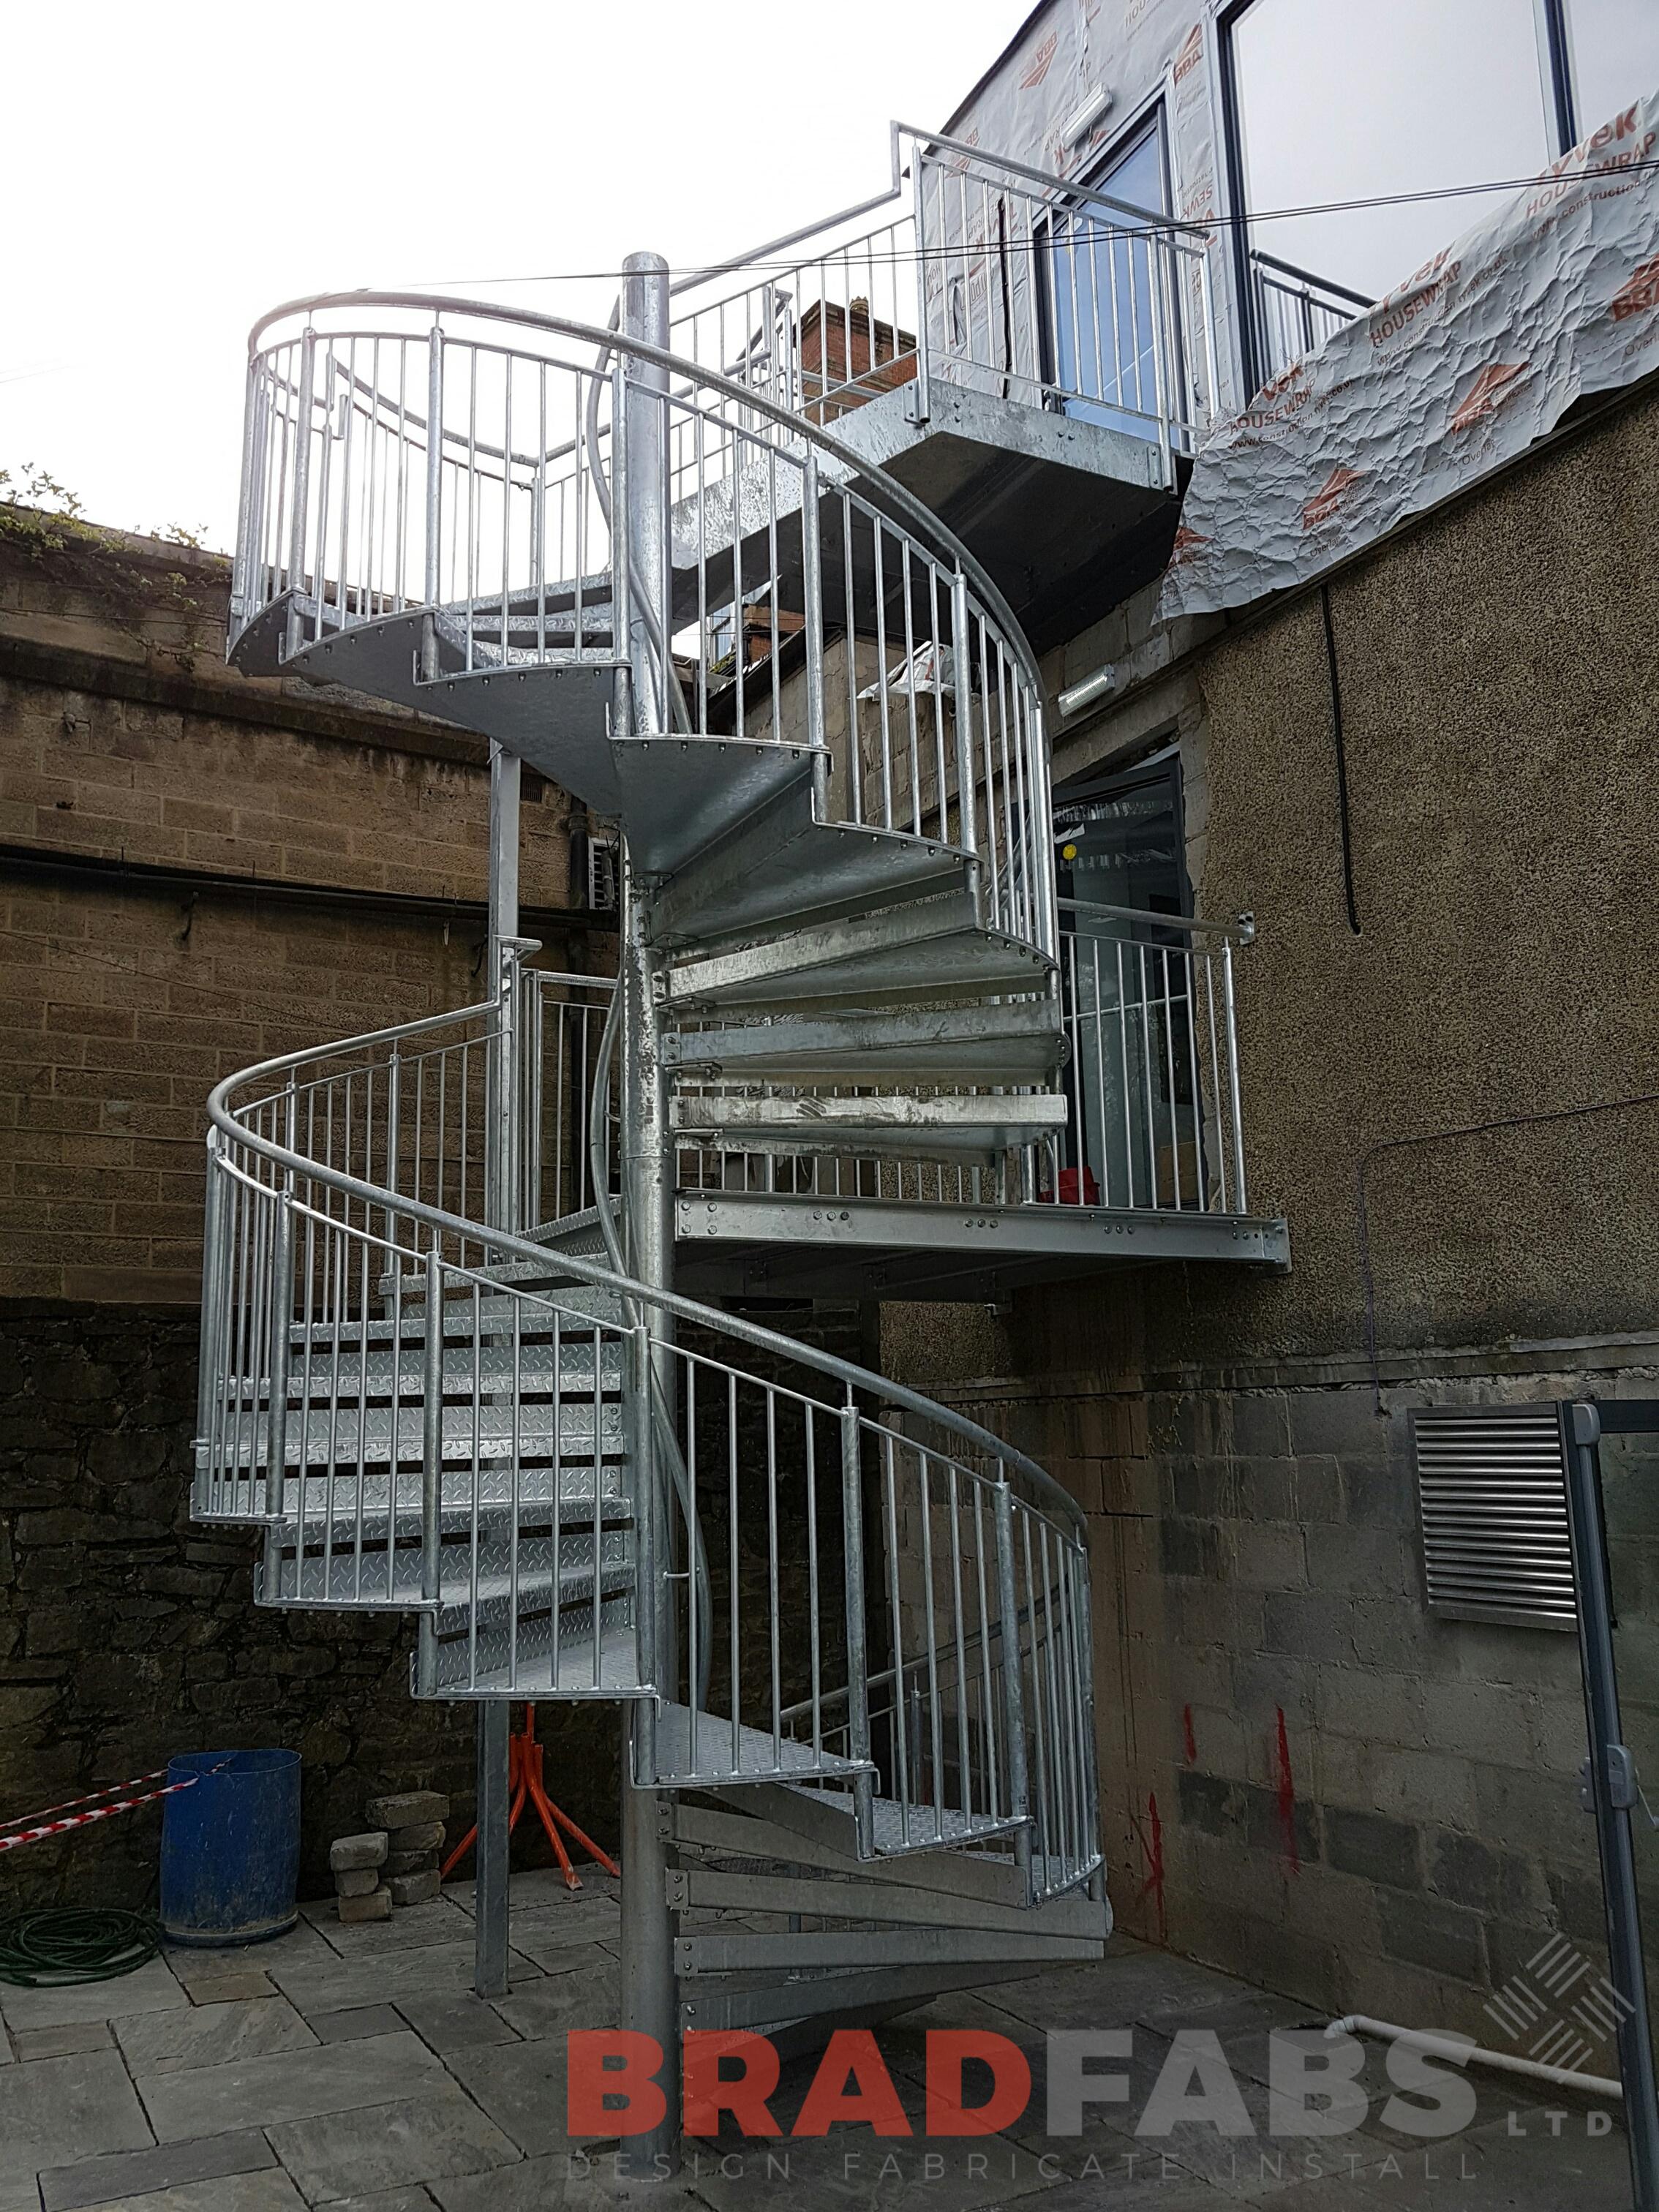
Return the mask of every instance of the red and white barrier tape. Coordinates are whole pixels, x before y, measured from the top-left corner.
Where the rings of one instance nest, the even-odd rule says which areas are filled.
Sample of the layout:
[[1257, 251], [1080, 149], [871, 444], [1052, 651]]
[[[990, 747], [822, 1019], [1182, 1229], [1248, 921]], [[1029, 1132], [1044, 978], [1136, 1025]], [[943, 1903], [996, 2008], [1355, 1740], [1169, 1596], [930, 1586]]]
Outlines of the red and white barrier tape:
[[[201, 1777], [193, 1776], [113, 1804], [97, 1806], [95, 1801], [135, 1787], [140, 1783], [157, 1780], [168, 1771], [162, 1769], [124, 1783], [117, 1784], [38, 1814], [0, 1823], [0, 1853], [25, 1844], [116, 1815], [196, 1785]], [[77, 1812], [74, 1808], [94, 1805], [95, 1809]], [[53, 1814], [68, 1814], [64, 1818], [47, 1818]], [[3, 1832], [9, 1829], [21, 1829], [17, 1833]]]

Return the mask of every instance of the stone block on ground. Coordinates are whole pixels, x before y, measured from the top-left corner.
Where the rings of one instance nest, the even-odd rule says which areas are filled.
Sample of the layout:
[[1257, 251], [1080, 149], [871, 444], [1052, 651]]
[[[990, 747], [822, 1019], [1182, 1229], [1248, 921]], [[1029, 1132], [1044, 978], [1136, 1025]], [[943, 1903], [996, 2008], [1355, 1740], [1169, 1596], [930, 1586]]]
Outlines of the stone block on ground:
[[366, 1818], [371, 1828], [391, 1830], [413, 1826], [447, 1821], [451, 1802], [442, 1794], [431, 1790], [418, 1790], [381, 1796], [371, 1801], [366, 1809]]
[[392, 1903], [401, 1908], [438, 1898], [441, 1891], [441, 1876], [434, 1866], [428, 1871], [394, 1875], [388, 1885]]
[[380, 1872], [378, 1868], [368, 1867], [359, 1869], [341, 1870], [335, 1874], [336, 1893], [342, 1898], [354, 1898], [371, 1894], [380, 1886]]
[[388, 1850], [388, 1836], [382, 1826], [373, 1831], [337, 1839], [330, 1846], [330, 1868], [336, 1875], [379, 1868], [386, 1860]]
[[389, 1855], [434, 1850], [441, 1849], [444, 1840], [445, 1823], [435, 1820], [393, 1828], [389, 1833]]
[[424, 1850], [389, 1852], [383, 1871], [388, 1880], [398, 1875], [424, 1873], [440, 1866], [440, 1850], [435, 1847]]
[[390, 1917], [392, 1900], [390, 1888], [378, 1886], [371, 1893], [359, 1896], [341, 1896], [336, 1903], [340, 1923], [349, 1924], [384, 1920]]

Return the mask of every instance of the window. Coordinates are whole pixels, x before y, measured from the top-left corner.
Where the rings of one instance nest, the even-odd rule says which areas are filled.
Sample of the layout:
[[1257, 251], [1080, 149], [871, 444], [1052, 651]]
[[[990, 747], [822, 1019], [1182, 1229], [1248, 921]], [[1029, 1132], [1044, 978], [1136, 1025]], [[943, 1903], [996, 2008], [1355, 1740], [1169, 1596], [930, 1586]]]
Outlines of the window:
[[[1160, 435], [1157, 246], [1147, 226], [1170, 211], [1168, 173], [1161, 106], [1082, 181], [1085, 188], [1124, 205], [1108, 208], [1080, 197], [1049, 218], [1042, 295], [1047, 374], [1061, 410], [1071, 416], [1151, 439]], [[1145, 223], [1122, 209], [1146, 210]]]
[[[1493, 204], [1484, 193], [1358, 209], [1332, 204], [1529, 176], [1547, 164], [1553, 153], [1536, 46], [1534, 0], [1349, 0], [1334, 36], [1329, 0], [1254, 0], [1233, 22], [1231, 43], [1243, 200], [1249, 216], [1249, 246], [1374, 299], [1394, 288]], [[1304, 209], [1330, 211], [1274, 216], [1271, 210]]]
[[1587, 137], [1603, 122], [1626, 108], [1633, 100], [1659, 91], [1659, 6], [1655, 0], [1564, 0], [1567, 52], [1576, 137]]
[[1224, 93], [1233, 200], [1248, 218], [1236, 252], [1238, 289], [1245, 300], [1244, 365], [1253, 389], [1365, 304], [1395, 287], [1498, 203], [1491, 192], [1458, 189], [1527, 179], [1632, 100], [1659, 88], [1659, 5], [1652, 0], [1236, 0], [1221, 13]]

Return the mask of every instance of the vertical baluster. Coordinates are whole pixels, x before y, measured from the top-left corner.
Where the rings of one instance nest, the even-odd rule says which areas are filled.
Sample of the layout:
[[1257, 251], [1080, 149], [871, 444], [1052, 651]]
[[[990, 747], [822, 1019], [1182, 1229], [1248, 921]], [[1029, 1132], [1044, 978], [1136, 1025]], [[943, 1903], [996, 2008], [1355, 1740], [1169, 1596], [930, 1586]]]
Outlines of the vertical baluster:
[[880, 1427], [884, 1546], [888, 1568], [888, 1594], [893, 1690], [892, 1748], [896, 1771], [891, 1781], [900, 1806], [901, 1840], [908, 1846], [911, 1839], [911, 1780], [906, 1719], [904, 1644], [899, 1575], [901, 1548], [895, 1466], [896, 1447], [892, 1431]]
[[731, 1765], [732, 1772], [741, 1771], [740, 1716], [739, 1506], [738, 1477], [738, 1376], [728, 1370], [727, 1415], [728, 1630], [731, 1717]]
[[1224, 1030], [1227, 1046], [1229, 1112], [1231, 1124], [1235, 1166], [1236, 1210], [1242, 1214], [1249, 1212], [1245, 1173], [1231, 939], [1224, 937], [1222, 952], [1223, 992], [1224, 1014]]
[[[443, 1369], [443, 1335], [439, 1322], [444, 1291], [444, 1267], [434, 1248], [426, 1255], [423, 1289], [425, 1320], [422, 1368], [422, 1595], [425, 1607], [420, 1623], [418, 1665], [422, 1693], [431, 1696], [436, 1686], [437, 1635], [436, 1609], [441, 1599]], [[388, 1525], [395, 1536], [395, 1519]]]
[[1004, 1471], [1000, 1470], [993, 1493], [997, 1565], [998, 1601], [1003, 1650], [1002, 1706], [1010, 1819], [1024, 1823], [1015, 1832], [1016, 1858], [1029, 1884], [1030, 1878], [1032, 1843], [1022, 1649], [1017, 1590], [1012, 1493]]

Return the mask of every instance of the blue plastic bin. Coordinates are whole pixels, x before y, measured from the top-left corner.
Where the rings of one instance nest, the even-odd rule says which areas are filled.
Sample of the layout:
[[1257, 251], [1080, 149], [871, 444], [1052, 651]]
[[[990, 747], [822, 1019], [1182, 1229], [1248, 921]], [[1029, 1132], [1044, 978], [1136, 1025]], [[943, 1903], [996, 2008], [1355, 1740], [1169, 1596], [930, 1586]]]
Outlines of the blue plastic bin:
[[207, 1947], [251, 1943], [283, 1933], [295, 1924], [300, 1839], [301, 1759], [284, 1748], [185, 1753], [169, 1761], [169, 1784], [198, 1776], [196, 1785], [165, 1798], [161, 1863], [161, 1917], [166, 1938], [172, 1942]]

